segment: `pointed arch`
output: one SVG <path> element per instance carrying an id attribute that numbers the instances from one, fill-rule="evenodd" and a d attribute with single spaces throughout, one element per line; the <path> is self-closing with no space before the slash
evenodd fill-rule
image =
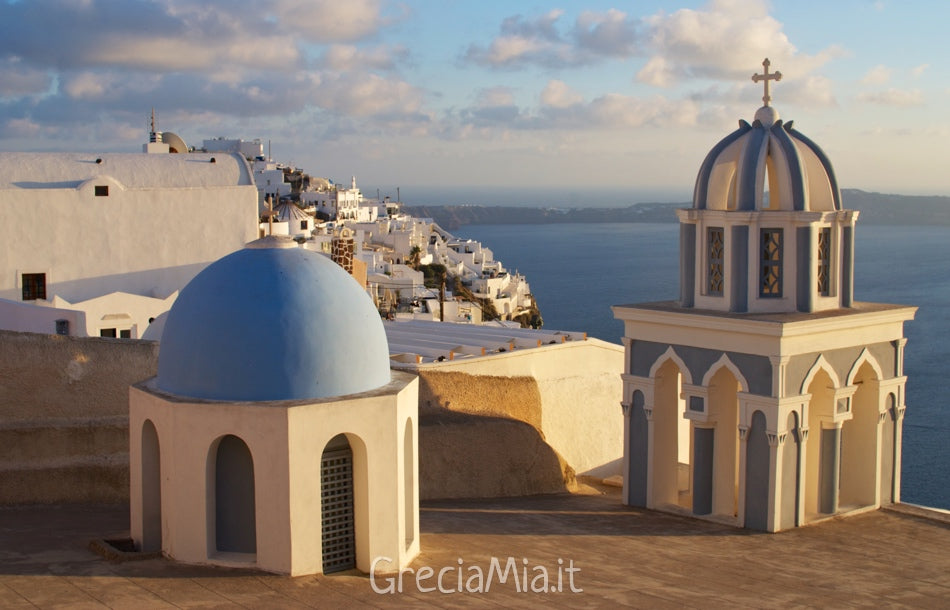
<path id="1" fill-rule="evenodd" d="M 707 371 L 702 380 L 702 386 L 708 387 L 712 379 L 719 370 L 724 367 L 728 369 L 739 383 L 742 392 L 749 393 L 749 384 L 740 370 L 731 360 L 725 352 Z"/>
<path id="2" fill-rule="evenodd" d="M 815 362 L 809 370 L 805 377 L 801 386 L 800 394 L 808 394 L 808 389 L 817 374 L 823 369 L 831 380 L 835 389 L 841 389 L 842 385 L 839 377 L 831 364 L 825 359 L 824 355 L 819 355 Z"/>
<path id="3" fill-rule="evenodd" d="M 869 351 L 866 347 L 865 347 L 852 366 L 847 376 L 847 385 L 853 385 L 856 378 L 863 364 L 868 363 L 873 370 L 878 380 L 885 379 L 880 364 L 874 356 Z"/>
<path id="4" fill-rule="evenodd" d="M 692 384 L 691 372 L 672 346 L 670 346 L 653 364 L 650 369 L 649 376 L 651 379 L 655 379 L 657 372 L 668 360 L 672 360 L 679 369 L 683 377 L 683 383 L 688 384 Z"/>

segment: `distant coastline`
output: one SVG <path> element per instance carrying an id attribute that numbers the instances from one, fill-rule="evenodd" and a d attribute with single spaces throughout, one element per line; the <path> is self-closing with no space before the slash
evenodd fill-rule
<path id="1" fill-rule="evenodd" d="M 412 216 L 430 218 L 447 230 L 455 230 L 463 226 L 477 224 L 554 224 L 577 223 L 655 223 L 676 222 L 675 209 L 690 206 L 689 202 L 677 203 L 639 203 L 624 207 L 598 208 L 568 208 L 462 205 L 404 205 L 403 209 Z M 950 196 L 909 196 L 866 192 L 856 189 L 842 189 L 843 207 L 860 211 L 860 223 L 864 225 L 929 225 L 950 226 Z"/>

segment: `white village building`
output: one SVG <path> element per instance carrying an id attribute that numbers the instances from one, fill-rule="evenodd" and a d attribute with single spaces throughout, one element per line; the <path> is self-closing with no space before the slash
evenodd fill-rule
<path id="1" fill-rule="evenodd" d="M 708 517 L 753 529 L 775 531 L 900 501 L 901 430 L 904 410 L 903 323 L 913 318 L 917 308 L 853 301 L 854 233 L 858 212 L 843 209 L 833 166 L 822 150 L 770 107 L 769 80 L 779 80 L 781 73 L 770 74 L 765 60 L 765 73 L 752 78 L 765 81 L 765 105 L 757 110 L 752 125 L 744 121 L 709 152 L 699 170 L 691 209 L 680 210 L 680 301 L 614 306 L 615 317 L 624 322 L 625 360 L 622 397 L 625 440 L 623 498 L 626 504 Z"/>
<path id="2" fill-rule="evenodd" d="M 275 206 L 282 198 L 290 196 L 293 190 L 292 186 L 285 178 L 284 165 L 265 158 L 256 158 L 251 164 L 253 175 L 253 179 L 258 191 L 258 210 L 263 213 L 266 209 L 266 202 L 270 199 Z"/>
<path id="3" fill-rule="evenodd" d="M 221 137 L 203 140 L 202 148 L 205 152 L 214 153 L 236 153 L 240 154 L 249 161 L 257 160 L 263 156 L 263 145 L 260 139 L 256 139 L 248 141 L 241 139 L 233 139 Z"/>
<path id="4" fill-rule="evenodd" d="M 379 217 L 380 205 L 374 200 L 365 202 L 354 175 L 351 179 L 351 184 L 349 188 L 327 182 L 322 188 L 301 192 L 300 199 L 302 205 L 313 208 L 314 212 L 323 214 L 331 220 L 363 222 L 372 223 Z"/>
<path id="5" fill-rule="evenodd" d="M 181 288 L 210 262 L 238 249 L 257 236 L 257 193 L 248 164 L 241 155 L 213 153 L 168 154 L 168 143 L 157 138 L 145 146 L 165 154 L 23 153 L 0 153 L 0 200 L 4 221 L 0 229 L 0 328 L 52 334 L 140 338 L 153 317 L 167 310 Z"/>

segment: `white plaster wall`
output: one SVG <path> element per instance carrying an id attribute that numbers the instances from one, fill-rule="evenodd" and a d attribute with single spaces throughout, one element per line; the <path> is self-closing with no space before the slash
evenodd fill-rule
<path id="1" fill-rule="evenodd" d="M 256 190 L 253 186 L 126 189 L 101 177 L 76 189 L 0 189 L 0 199 L 5 221 L 0 226 L 0 243 L 4 244 L 0 258 L 0 298 L 19 301 L 21 297 L 20 278 L 22 273 L 47 273 L 47 296 L 59 295 L 71 302 L 86 300 L 116 291 L 163 296 L 181 288 L 207 264 L 238 249 L 257 237 Z M 108 197 L 94 197 L 92 182 L 110 185 Z"/>
<path id="2" fill-rule="evenodd" d="M 620 402 L 622 395 L 622 379 L 624 350 L 621 346 L 595 339 L 588 339 L 582 342 L 571 342 L 465 360 L 426 364 L 421 367 L 442 371 L 455 371 L 472 375 L 502 376 L 533 376 L 537 381 L 542 403 L 541 430 L 547 442 L 580 474 L 607 476 L 620 473 L 620 459 L 623 453 L 623 417 Z"/>
<path id="3" fill-rule="evenodd" d="M 106 328 L 114 328 L 118 330 L 131 329 L 131 339 L 140 339 L 149 325 L 149 319 L 156 318 L 170 309 L 179 294 L 177 290 L 166 298 L 155 298 L 121 292 L 116 292 L 76 303 L 69 303 L 58 297 L 52 300 L 53 306 L 65 309 L 72 309 L 85 312 L 86 321 L 83 327 L 71 328 L 71 335 L 100 337 L 100 330 Z"/>
<path id="4" fill-rule="evenodd" d="M 0 330 L 4 330 L 31 333 L 56 334 L 56 321 L 62 319 L 69 321 L 70 335 L 77 336 L 82 336 L 86 328 L 86 314 L 82 311 L 37 305 L 32 302 L 23 302 L 0 299 Z"/>
<path id="5" fill-rule="evenodd" d="M 254 461 L 257 535 L 257 559 L 244 558 L 263 570 L 296 575 L 322 572 L 320 462 L 326 442 L 341 432 L 347 434 L 354 454 L 355 514 L 357 533 L 357 568 L 368 573 L 374 557 L 393 557 L 393 566 L 379 565 L 380 570 L 407 566 L 419 552 L 418 509 L 418 451 L 413 447 L 413 496 L 411 503 L 413 535 L 406 535 L 403 439 L 406 421 L 411 421 L 414 443 L 418 438 L 418 379 L 406 373 L 393 372 L 393 383 L 371 392 L 312 403 L 275 402 L 250 404 L 171 402 L 166 396 L 133 386 L 130 391 L 131 534 L 134 540 L 142 540 L 141 427 L 147 418 L 156 426 L 161 450 L 163 549 L 169 556 L 187 563 L 239 564 L 242 557 L 226 556 L 208 557 L 207 456 L 212 443 L 225 434 L 235 434 L 248 445 Z"/>

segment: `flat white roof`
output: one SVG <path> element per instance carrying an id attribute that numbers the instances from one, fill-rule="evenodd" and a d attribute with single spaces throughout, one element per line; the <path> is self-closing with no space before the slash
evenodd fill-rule
<path id="1" fill-rule="evenodd" d="M 218 187 L 255 185 L 247 164 L 240 155 L 228 153 L 193 153 L 171 154 L 121 153 L 38 153 L 0 152 L 0 190 L 25 189 L 75 189 L 88 180 L 105 176 L 111 177 L 126 188 L 163 188 Z"/>
<path id="2" fill-rule="evenodd" d="M 534 348 L 571 341 L 584 341 L 587 337 L 586 332 L 543 329 L 539 330 L 505 326 L 490 323 L 482 325 L 398 319 L 384 322 L 392 359 L 403 363 L 417 363 L 443 361 L 478 356 L 485 356 L 517 350 Z"/>

